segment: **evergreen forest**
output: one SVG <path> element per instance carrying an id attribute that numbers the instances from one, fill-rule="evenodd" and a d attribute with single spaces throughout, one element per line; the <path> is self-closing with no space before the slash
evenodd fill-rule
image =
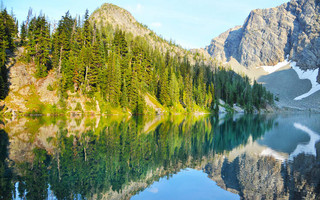
<path id="1" fill-rule="evenodd" d="M 147 106 L 145 95 L 153 97 L 168 111 L 176 110 L 182 110 L 186 112 L 193 112 L 199 108 L 209 111 L 218 111 L 219 98 L 232 107 L 235 103 L 249 112 L 261 109 L 273 104 L 273 95 L 255 81 L 251 82 L 248 77 L 239 75 L 231 70 L 218 65 L 214 66 L 206 66 L 203 61 L 199 60 L 193 64 L 188 60 L 187 55 L 178 55 L 169 50 L 162 52 L 143 37 L 139 36 L 135 37 L 131 34 L 107 24 L 99 29 L 95 23 L 90 20 L 89 11 L 85 13 L 84 17 L 73 17 L 67 11 L 56 24 L 52 24 L 43 13 L 38 15 L 33 15 L 30 8 L 27 18 L 19 25 L 17 20 L 4 9 L 0 13 L 0 62 L 1 66 L 0 87 L 0 98 L 4 99 L 9 91 L 7 60 L 19 48 L 23 48 L 23 54 L 19 61 L 35 67 L 34 76 L 38 79 L 46 78 L 50 73 L 54 74 L 57 81 L 56 86 L 52 86 L 47 90 L 56 90 L 60 100 L 59 107 L 63 109 L 68 98 L 71 93 L 101 100 L 108 107 L 116 108 L 135 114 L 144 114 Z"/>

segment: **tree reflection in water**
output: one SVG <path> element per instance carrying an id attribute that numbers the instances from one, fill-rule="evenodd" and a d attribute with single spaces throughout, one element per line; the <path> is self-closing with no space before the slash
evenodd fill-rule
<path id="1" fill-rule="evenodd" d="M 247 164 L 243 156 L 236 159 L 232 163 L 221 161 L 222 165 L 212 164 L 237 147 L 245 146 L 251 140 L 255 141 L 263 136 L 265 132 L 273 128 L 274 122 L 274 117 L 255 115 L 244 115 L 239 118 L 227 117 L 222 121 L 215 117 L 187 117 L 177 116 L 155 120 L 150 120 L 140 117 L 135 117 L 128 119 L 113 119 L 107 118 L 95 119 L 63 119 L 37 118 L 6 124 L 5 131 L 1 130 L 1 154 L 0 161 L 1 199 L 19 198 L 34 199 L 46 199 L 54 196 L 58 199 L 110 199 L 115 198 L 126 199 L 147 187 L 160 178 L 175 173 L 187 167 L 192 168 L 201 168 L 212 177 L 213 168 L 219 168 L 226 189 L 231 189 L 245 198 L 246 187 L 254 187 L 249 185 L 243 186 L 239 174 L 250 174 L 239 169 L 247 169 L 241 165 Z M 26 143 L 33 150 L 27 150 L 31 156 L 24 160 L 15 155 L 15 145 L 22 142 Z M 273 159 L 262 161 L 266 163 L 270 163 L 269 168 L 257 167 L 257 172 L 251 174 L 258 177 L 260 170 L 274 169 L 279 166 L 273 163 Z M 280 163 L 283 172 L 288 171 L 288 173 L 280 173 L 285 181 L 293 172 Z M 291 186 L 289 182 L 284 184 L 282 194 L 288 194 Z M 265 158 L 252 161 L 253 166 Z M 312 192 L 317 192 L 316 187 Z"/>

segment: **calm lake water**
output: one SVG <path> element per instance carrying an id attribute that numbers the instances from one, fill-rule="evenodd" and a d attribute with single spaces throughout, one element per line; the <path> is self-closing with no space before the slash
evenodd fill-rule
<path id="1" fill-rule="evenodd" d="M 43 117 L 6 120 L 1 123 L 0 140 L 0 199 L 131 199 L 135 200 L 140 199 L 260 199 L 320 199 L 320 114 L 297 114 L 295 115 L 246 115 L 224 116 L 184 116 L 158 117 L 151 119 L 145 117 L 131 118 L 110 117 L 88 118 L 53 118 Z"/>

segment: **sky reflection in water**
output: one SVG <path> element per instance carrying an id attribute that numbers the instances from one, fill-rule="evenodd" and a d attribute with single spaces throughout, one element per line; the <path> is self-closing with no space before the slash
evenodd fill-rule
<path id="1" fill-rule="evenodd" d="M 320 183 L 319 154 L 320 147 L 319 138 L 319 115 L 261 116 L 257 115 L 245 115 L 241 116 L 224 116 L 192 117 L 175 116 L 170 118 L 160 117 L 155 119 L 137 118 L 83 118 L 77 119 L 25 118 L 14 121 L 7 120 L 0 134 L 1 143 L 0 148 L 0 199 L 127 199 L 131 197 L 135 199 L 232 199 L 295 198 L 318 199 Z"/>

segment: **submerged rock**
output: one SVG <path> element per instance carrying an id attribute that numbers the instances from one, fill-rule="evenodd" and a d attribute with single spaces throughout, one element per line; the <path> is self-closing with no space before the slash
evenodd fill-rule
<path id="1" fill-rule="evenodd" d="M 243 109 L 235 104 L 233 106 L 234 112 L 239 113 L 244 113 L 244 109 Z"/>

